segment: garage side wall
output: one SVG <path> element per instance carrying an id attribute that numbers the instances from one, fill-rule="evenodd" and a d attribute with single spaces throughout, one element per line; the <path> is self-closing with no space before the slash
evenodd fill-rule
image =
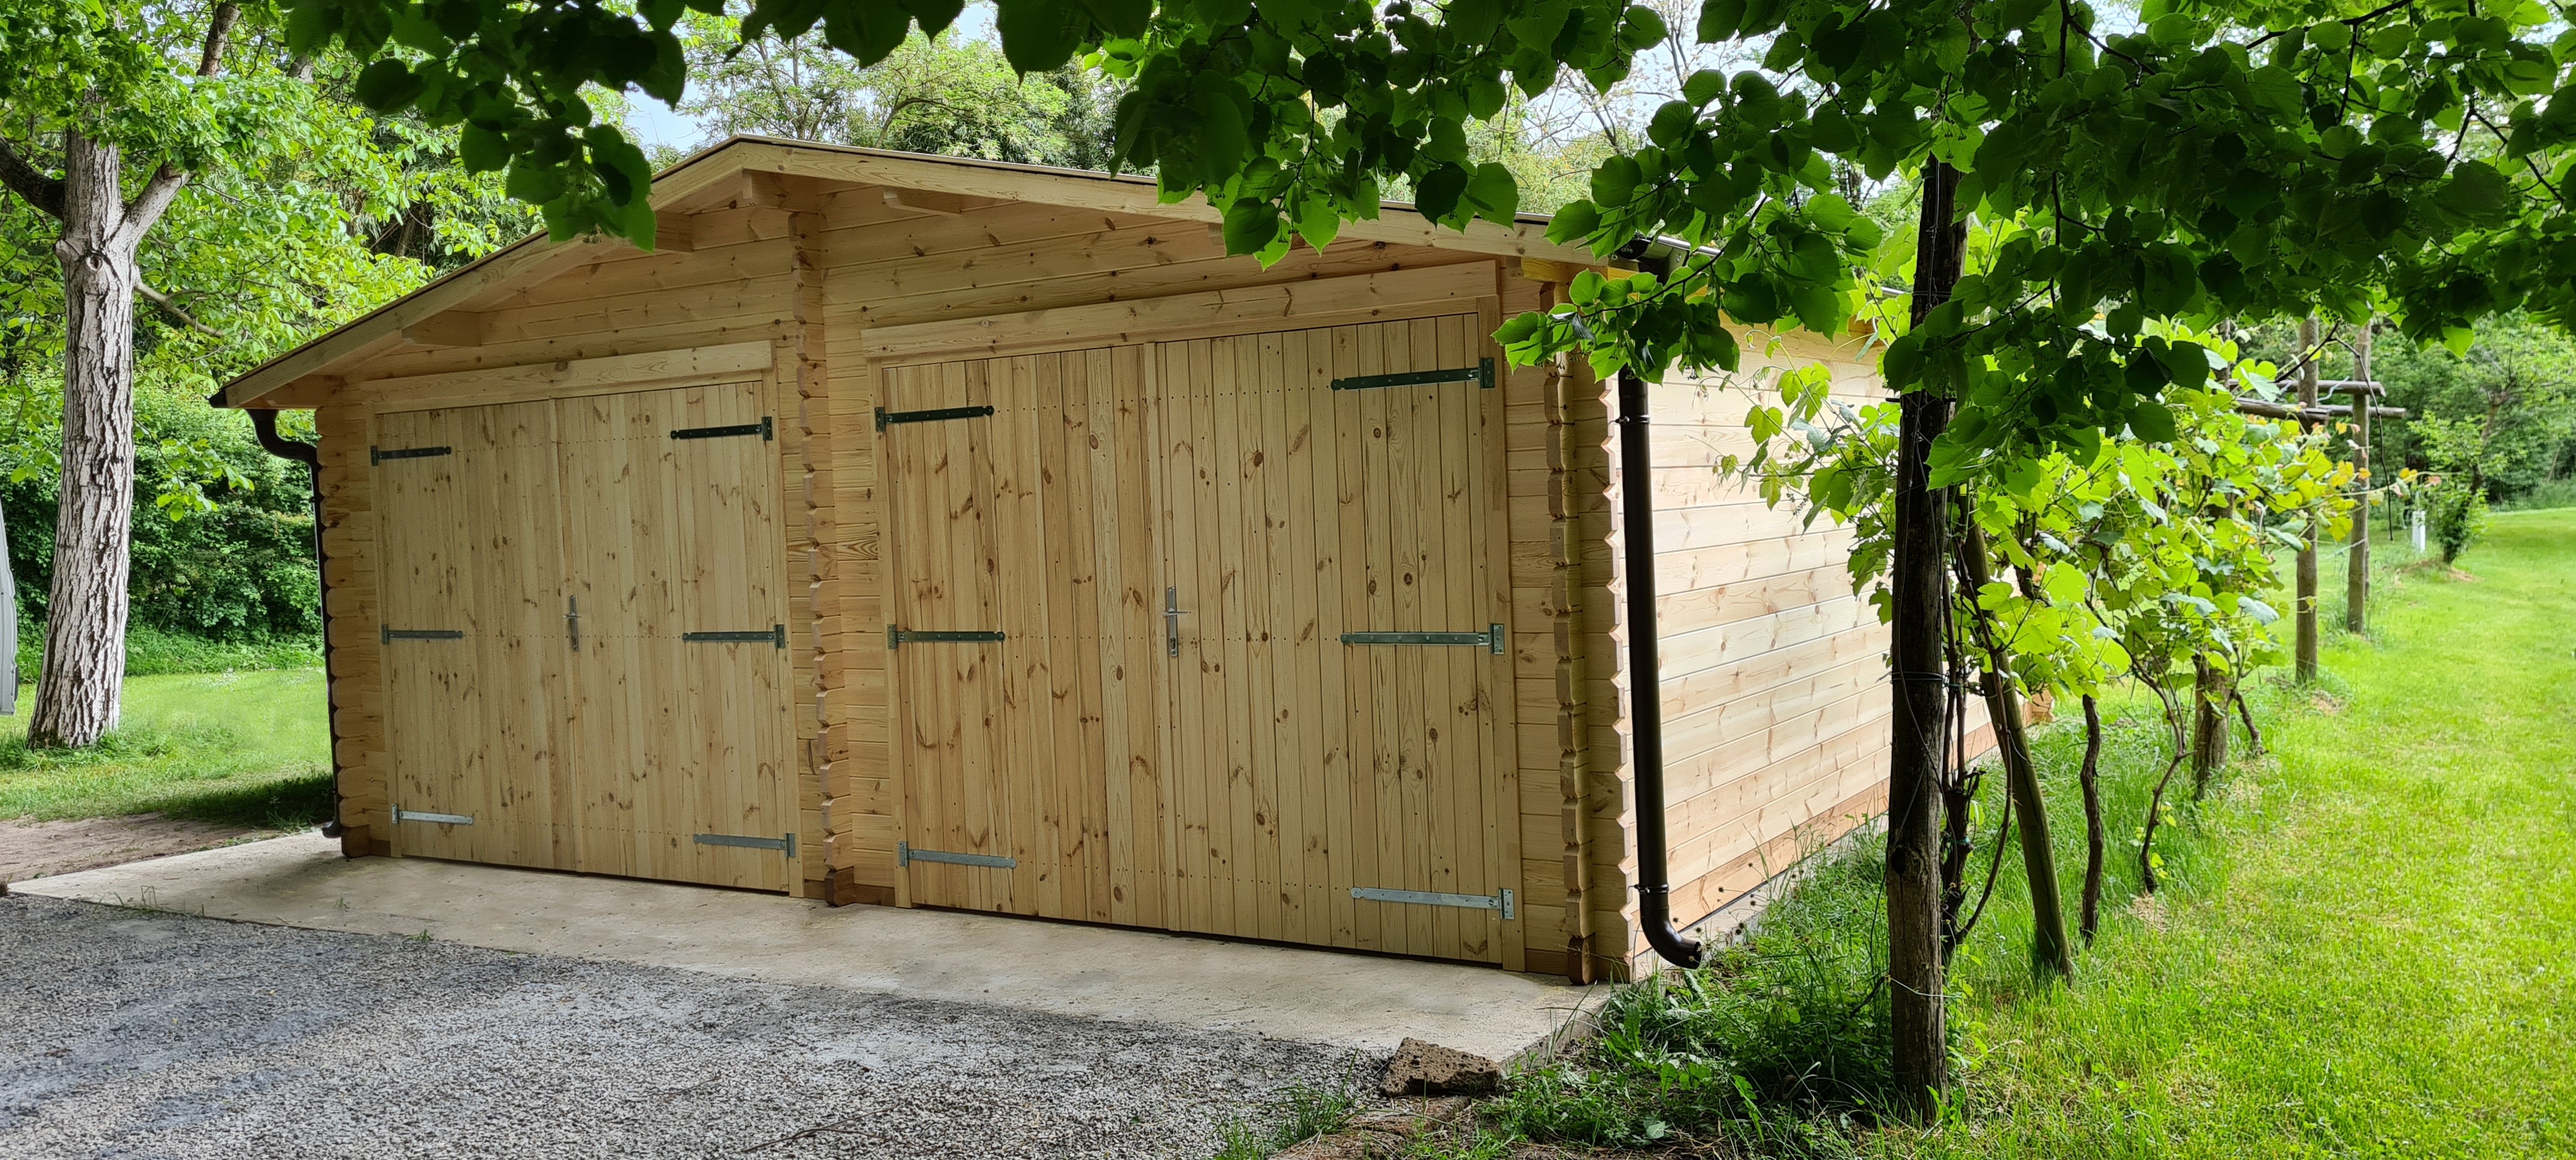
<path id="1" fill-rule="evenodd" d="M 1830 345 L 1818 335 L 1798 331 L 1787 336 L 1747 335 L 1745 365 L 1736 374 L 1670 382 L 1653 390 L 1658 615 L 1673 913 L 1678 924 L 1692 923 L 1883 811 L 1889 712 L 1884 655 L 1889 638 L 1874 606 L 1854 590 L 1848 566 L 1855 536 L 1824 518 L 1809 526 L 1793 506 L 1768 507 L 1750 486 L 1719 475 L 1720 460 L 1752 450 L 1743 420 L 1757 393 L 1772 402 L 1774 375 L 1820 362 L 1830 369 L 1834 400 L 1856 408 L 1878 400 L 1879 382 L 1866 339 L 1846 338 Z"/>

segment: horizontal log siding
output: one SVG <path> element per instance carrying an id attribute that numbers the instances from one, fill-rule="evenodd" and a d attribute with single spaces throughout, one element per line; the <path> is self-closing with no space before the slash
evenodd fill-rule
<path id="1" fill-rule="evenodd" d="M 1718 474 L 1720 460 L 1751 449 L 1743 423 L 1758 370 L 1826 363 L 1833 373 L 1835 398 L 1856 406 L 1876 400 L 1877 378 L 1860 339 L 1831 345 L 1802 332 L 1774 344 L 1758 334 L 1744 343 L 1752 355 L 1737 375 L 1675 381 L 1651 388 L 1660 674 L 1673 915 L 1687 926 L 1883 809 L 1889 707 L 1884 662 L 1887 637 L 1873 606 L 1854 594 L 1847 569 L 1852 533 L 1787 507 L 1769 508 L 1749 488 Z M 1642 935 L 1631 935 L 1631 959 L 1648 954 Z"/>

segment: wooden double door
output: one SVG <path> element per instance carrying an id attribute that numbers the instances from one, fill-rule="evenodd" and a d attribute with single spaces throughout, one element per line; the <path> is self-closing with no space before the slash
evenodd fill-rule
<path id="1" fill-rule="evenodd" d="M 899 771 L 903 781 L 902 882 L 911 903 L 1498 962 L 1515 904 L 1503 834 L 1512 813 L 1500 727 L 1506 684 L 1504 563 L 1495 558 L 1500 422 L 1481 319 L 1462 316 L 888 368 L 882 417 Z"/>
<path id="2" fill-rule="evenodd" d="M 378 415 L 372 454 L 396 853 L 762 889 L 790 889 L 798 880 L 777 444 L 764 384 L 755 382 Z"/>

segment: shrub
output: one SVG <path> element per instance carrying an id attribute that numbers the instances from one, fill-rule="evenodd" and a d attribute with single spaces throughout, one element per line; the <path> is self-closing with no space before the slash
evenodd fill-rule
<path id="1" fill-rule="evenodd" d="M 2489 508 L 2482 490 L 2466 481 L 2446 481 L 2442 486 L 2435 488 L 2427 498 L 2427 509 L 2431 535 L 2445 564 L 2452 564 L 2484 531 Z"/>

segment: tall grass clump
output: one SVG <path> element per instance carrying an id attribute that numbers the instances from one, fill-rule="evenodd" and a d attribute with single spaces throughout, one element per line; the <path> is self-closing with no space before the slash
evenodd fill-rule
<path id="1" fill-rule="evenodd" d="M 1800 881 L 1768 910 L 1749 938 L 1733 946 L 1713 948 L 1705 965 L 1622 989 L 1598 1016 L 1599 1033 L 1575 1062 L 1523 1075 L 1487 1112 L 1496 1128 L 1528 1138 L 1604 1147 L 1649 1146 L 1676 1136 L 1720 1138 L 1782 1156 L 1849 1155 L 1848 1131 L 1874 1119 L 1889 1094 L 1886 947 L 1881 877 L 1882 842 L 1871 837 L 1819 854 Z"/>

